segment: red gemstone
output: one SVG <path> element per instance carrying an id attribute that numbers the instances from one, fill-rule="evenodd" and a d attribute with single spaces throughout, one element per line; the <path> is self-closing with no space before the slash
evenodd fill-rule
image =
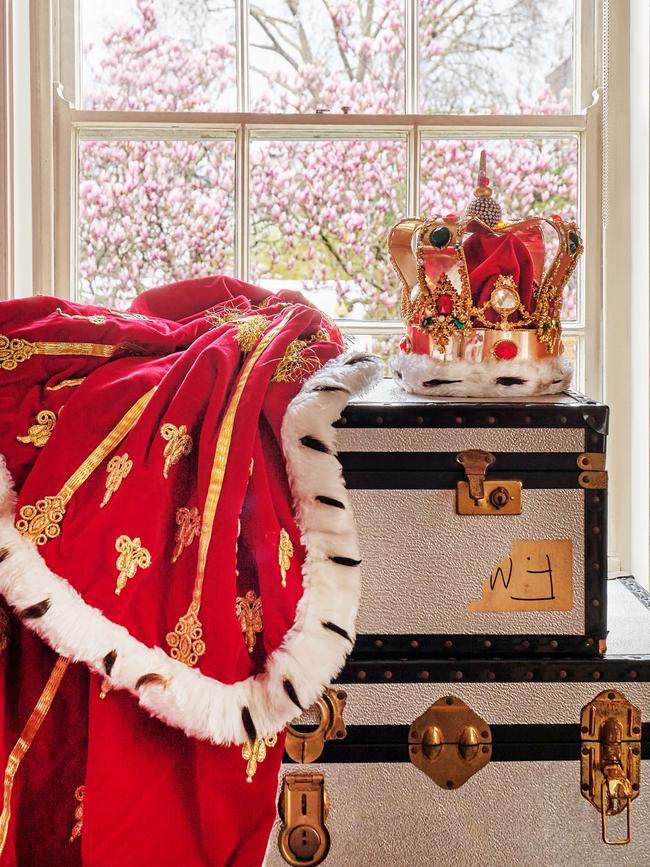
<path id="1" fill-rule="evenodd" d="M 452 313 L 453 307 L 453 301 L 450 295 L 441 295 L 437 300 L 436 306 L 439 314 L 444 316 L 448 316 Z"/>
<path id="2" fill-rule="evenodd" d="M 446 215 L 444 219 L 447 221 L 453 221 L 457 219 L 457 215 L 453 213 L 451 213 Z"/>
<path id="3" fill-rule="evenodd" d="M 490 183 L 489 179 L 485 176 L 479 176 L 478 179 L 478 186 L 481 187 L 488 187 Z"/>
<path id="4" fill-rule="evenodd" d="M 509 340 L 502 340 L 495 344 L 493 349 L 493 353 L 496 358 L 500 360 L 512 360 L 517 356 L 518 352 L 517 344 Z"/>
<path id="5" fill-rule="evenodd" d="M 400 346 L 401 351 L 407 354 L 411 353 L 411 342 L 408 336 L 405 336 L 400 342 L 399 346 Z"/>

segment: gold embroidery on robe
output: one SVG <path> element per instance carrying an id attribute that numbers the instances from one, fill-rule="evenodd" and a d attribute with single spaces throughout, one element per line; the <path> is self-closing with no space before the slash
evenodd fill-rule
<path id="1" fill-rule="evenodd" d="M 281 360 L 278 365 L 272 378 L 272 382 L 292 382 L 301 381 L 321 366 L 320 360 L 314 351 L 308 348 L 315 342 L 329 340 L 330 336 L 326 329 L 321 329 L 308 339 L 295 339 L 289 343 Z"/>
<path id="2" fill-rule="evenodd" d="M 280 532 L 278 550 L 278 558 L 281 574 L 281 585 L 286 588 L 286 577 L 291 564 L 291 560 L 294 554 L 294 548 L 288 533 L 283 527 Z"/>
<path id="3" fill-rule="evenodd" d="M 9 644 L 10 627 L 7 613 L 0 607 L 0 656 L 6 651 Z"/>
<path id="4" fill-rule="evenodd" d="M 252 783 L 258 764 L 264 761 L 267 755 L 267 748 L 273 748 L 277 743 L 278 736 L 275 734 L 265 738 L 255 740 L 253 744 L 247 742 L 243 745 L 242 752 L 242 758 L 247 761 L 246 772 L 246 779 L 247 783 Z"/>
<path id="5" fill-rule="evenodd" d="M 115 549 L 120 553 L 115 564 L 119 571 L 114 594 L 119 595 L 126 586 L 129 580 L 134 578 L 138 568 L 147 569 L 151 564 L 151 555 L 148 549 L 144 548 L 139 537 L 131 538 L 125 535 L 120 535 L 115 542 Z"/>
<path id="6" fill-rule="evenodd" d="M 15 776 L 24 758 L 50 709 L 65 673 L 69 664 L 69 659 L 58 657 L 47 682 L 32 712 L 8 758 L 4 773 L 2 812 L 0 816 L 0 858 L 4 850 L 11 816 L 11 800 Z"/>
<path id="7" fill-rule="evenodd" d="M 206 652 L 206 646 L 203 637 L 202 625 L 198 617 L 198 606 L 192 602 L 187 613 L 180 618 L 173 631 L 166 635 L 166 641 L 170 649 L 170 654 L 172 658 L 176 659 L 190 667 L 196 666 L 199 658 Z"/>
<path id="8" fill-rule="evenodd" d="M 180 461 L 182 457 L 190 454 L 193 443 L 191 435 L 188 434 L 186 425 L 181 425 L 178 427 L 170 423 L 164 423 L 160 430 L 160 434 L 167 443 L 164 449 L 163 455 L 165 460 L 163 470 L 163 477 L 167 480 L 169 473 L 169 469 Z"/>
<path id="9" fill-rule="evenodd" d="M 240 307 L 232 304 L 224 304 L 218 307 L 208 310 L 205 315 L 207 320 L 212 328 L 216 328 L 228 322 L 231 322 L 244 317 L 248 311 L 248 307 L 244 305 Z"/>
<path id="10" fill-rule="evenodd" d="M 29 427 L 26 435 L 16 437 L 17 441 L 26 444 L 30 443 L 38 448 L 42 448 L 48 441 L 52 433 L 57 420 L 56 412 L 48 410 L 42 410 L 37 415 L 35 424 Z"/>
<path id="11" fill-rule="evenodd" d="M 265 316 L 257 314 L 243 318 L 235 322 L 236 332 L 236 339 L 242 351 L 246 353 L 250 352 L 260 340 L 269 324 L 269 320 Z"/>
<path id="12" fill-rule="evenodd" d="M 86 316 L 79 314 L 71 314 L 66 312 L 60 308 L 57 308 L 57 313 L 62 316 L 70 319 L 83 320 L 87 321 L 93 324 L 103 325 L 107 322 L 106 316 L 99 314 L 94 314 Z"/>
<path id="13" fill-rule="evenodd" d="M 75 379 L 69 379 L 63 380 L 54 386 L 47 386 L 45 390 L 52 391 L 57 391 L 67 387 L 73 387 L 81 385 L 84 381 L 86 377 L 82 377 Z"/>
<path id="14" fill-rule="evenodd" d="M 261 598 L 257 597 L 254 591 L 251 590 L 246 593 L 244 597 L 237 597 L 236 602 L 236 612 L 242 631 L 245 637 L 248 652 L 252 653 L 256 643 L 256 634 L 263 632 L 263 623 L 262 602 Z"/>
<path id="15" fill-rule="evenodd" d="M 21 338 L 10 338 L 0 333 L 0 369 L 9 371 L 15 369 L 19 364 L 28 360 L 34 355 L 54 355 L 91 356 L 109 358 L 114 353 L 115 345 L 89 343 L 31 342 Z"/>
<path id="16" fill-rule="evenodd" d="M 262 353 L 285 326 L 291 317 L 291 313 L 287 313 L 283 320 L 266 333 L 248 357 L 242 368 L 235 390 L 228 404 L 218 433 L 209 485 L 204 505 L 197 559 L 197 568 L 191 603 L 186 614 L 180 617 L 173 632 L 168 633 L 167 642 L 171 649 L 172 656 L 183 660 L 188 666 L 194 666 L 205 652 L 206 646 L 202 638 L 202 626 L 199 616 L 207 559 L 214 523 L 223 485 L 237 410 L 250 375 Z M 180 650 L 180 645 L 176 643 L 180 638 L 184 641 L 183 647 L 191 649 L 186 652 Z M 251 460 L 251 473 L 253 464 Z"/>
<path id="17" fill-rule="evenodd" d="M 74 813 L 75 822 L 69 840 L 70 843 L 74 842 L 81 835 L 83 827 L 83 815 L 84 811 L 83 802 L 85 794 L 85 786 L 81 785 L 76 788 L 74 795 L 78 803 Z"/>
<path id="18" fill-rule="evenodd" d="M 176 562 L 183 550 L 190 545 L 200 532 L 200 519 L 198 508 L 179 507 L 176 512 L 176 523 L 178 528 L 175 537 L 175 545 L 172 557 L 172 562 Z"/>
<path id="19" fill-rule="evenodd" d="M 115 449 L 137 422 L 155 391 L 155 387 L 142 396 L 127 412 L 117 424 L 71 476 L 55 496 L 46 496 L 34 505 L 26 505 L 20 508 L 20 517 L 16 522 L 16 527 L 19 532 L 39 546 L 58 536 L 60 532 L 60 524 L 64 517 L 67 503 L 78 489 L 100 465 L 111 451 Z"/>
<path id="20" fill-rule="evenodd" d="M 127 477 L 133 466 L 133 462 L 129 459 L 128 452 L 121 455 L 117 455 L 112 457 L 107 466 L 106 470 L 107 474 L 105 494 L 99 508 L 103 508 L 109 501 L 112 496 L 119 488 L 123 480 Z"/>

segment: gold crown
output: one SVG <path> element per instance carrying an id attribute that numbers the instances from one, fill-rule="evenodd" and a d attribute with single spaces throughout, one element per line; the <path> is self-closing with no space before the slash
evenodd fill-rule
<path id="1" fill-rule="evenodd" d="M 425 219 L 407 218 L 394 225 L 389 236 L 390 257 L 402 283 L 402 314 L 407 327 L 407 335 L 401 346 L 403 352 L 425 354 L 448 361 L 532 360 L 561 355 L 561 314 L 564 288 L 584 248 L 576 223 L 564 221 L 561 216 L 533 217 L 514 222 L 502 222 L 500 205 L 493 198 L 482 152 L 475 196 L 461 217 L 452 214 Z M 557 238 L 557 248 L 550 265 L 544 265 L 547 251 L 543 230 L 544 225 L 551 227 Z"/>

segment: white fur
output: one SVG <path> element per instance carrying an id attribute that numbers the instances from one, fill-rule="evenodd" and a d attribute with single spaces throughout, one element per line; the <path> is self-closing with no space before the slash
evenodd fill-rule
<path id="1" fill-rule="evenodd" d="M 146 646 L 82 599 L 69 583 L 49 570 L 32 542 L 22 537 L 14 527 L 15 500 L 5 463 L 0 455 L 0 551 L 8 552 L 0 564 L 0 592 L 17 613 L 48 598 L 51 606 L 42 617 L 25 620 L 25 624 L 40 636 L 60 655 L 86 663 L 90 669 L 104 675 L 103 658 L 113 650 L 117 655 L 109 680 L 111 687 L 130 690 L 148 712 L 191 735 L 219 744 L 243 743 L 248 739 L 242 723 L 242 708 L 248 707 L 259 738 L 271 735 L 280 730 L 300 712 L 284 691 L 283 681 L 289 678 L 304 708 L 312 704 L 341 669 L 352 646 L 345 638 L 321 626 L 328 620 L 345 629 L 353 639 L 360 592 L 360 568 L 334 564 L 328 557 L 337 555 L 359 560 L 358 540 L 338 460 L 335 455 L 335 432 L 333 426 L 351 395 L 367 389 L 381 377 L 381 366 L 377 359 L 364 358 L 349 365 L 350 355 L 332 360 L 308 380 L 288 408 L 282 424 L 282 441 L 298 522 L 307 554 L 303 569 L 304 592 L 297 609 L 296 619 L 280 648 L 270 655 L 264 673 L 228 686 L 172 659 L 160 648 Z M 334 454 L 320 453 L 299 443 L 306 434 L 327 443 Z M 149 672 L 159 674 L 168 680 L 167 686 L 152 683 L 135 690 L 138 679 Z M 333 497 L 345 504 L 345 510 L 323 505 L 314 499 L 318 494 Z M 315 391 L 319 385 L 341 386 L 344 391 Z"/>
<path id="2" fill-rule="evenodd" d="M 561 393 L 570 387 L 572 376 L 572 367 L 567 358 L 553 357 L 535 360 L 491 360 L 480 362 L 454 361 L 439 361 L 428 355 L 399 353 L 389 361 L 395 381 L 407 392 L 431 396 L 476 397 L 526 396 Z M 498 383 L 497 378 L 512 377 L 522 379 L 526 383 L 506 385 Z M 445 380 L 443 384 L 432 386 L 423 385 L 430 380 Z"/>

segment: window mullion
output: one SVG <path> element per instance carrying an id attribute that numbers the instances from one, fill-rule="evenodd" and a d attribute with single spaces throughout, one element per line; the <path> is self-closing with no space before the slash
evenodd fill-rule
<path id="1" fill-rule="evenodd" d="M 405 0 L 405 112 L 409 114 L 417 112 L 418 102 L 417 56 L 417 7 L 416 0 Z"/>
<path id="2" fill-rule="evenodd" d="M 249 51 L 248 28 L 248 0 L 236 0 L 236 12 L 237 16 L 236 29 L 237 87 L 237 106 L 239 112 L 247 112 L 249 108 Z"/>
<path id="3" fill-rule="evenodd" d="M 237 253 L 235 267 L 236 276 L 243 281 L 249 281 L 249 229 L 250 215 L 249 194 L 250 160 L 250 137 L 248 128 L 245 124 L 241 124 L 237 132 L 236 147 L 236 202 L 235 206 L 236 236 Z"/>

